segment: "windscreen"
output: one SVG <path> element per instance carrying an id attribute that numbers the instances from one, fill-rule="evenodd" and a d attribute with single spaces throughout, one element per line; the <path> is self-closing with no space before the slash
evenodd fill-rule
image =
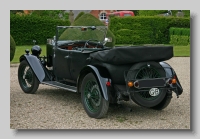
<path id="1" fill-rule="evenodd" d="M 69 26 L 67 27 L 58 27 L 57 30 L 57 35 L 58 41 L 60 40 L 75 41 L 92 40 L 97 40 L 101 42 L 103 42 L 105 38 L 107 32 L 107 28 L 104 26 L 96 26 L 98 27 L 92 26 L 86 26 L 82 27 L 76 26 L 78 27 L 74 26 Z"/>

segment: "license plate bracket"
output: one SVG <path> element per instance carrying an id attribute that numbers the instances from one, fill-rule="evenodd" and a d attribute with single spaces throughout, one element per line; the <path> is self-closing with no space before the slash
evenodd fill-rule
<path id="1" fill-rule="evenodd" d="M 155 79 L 146 79 L 136 80 L 139 84 L 139 85 L 138 89 L 145 88 L 161 87 L 165 87 L 166 86 L 166 82 L 165 78 L 159 78 Z"/>

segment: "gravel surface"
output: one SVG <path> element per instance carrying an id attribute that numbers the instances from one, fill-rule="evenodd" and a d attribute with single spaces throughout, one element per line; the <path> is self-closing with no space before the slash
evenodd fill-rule
<path id="1" fill-rule="evenodd" d="M 183 88 L 183 93 L 178 99 L 173 92 L 173 97 L 171 102 L 168 107 L 161 111 L 158 111 L 141 107 L 135 104 L 127 105 L 132 108 L 132 112 L 122 107 L 112 106 L 109 109 L 107 114 L 105 118 L 101 119 L 97 119 L 89 118 L 83 108 L 81 102 L 81 98 L 80 94 L 74 93 L 48 86 L 44 85 L 40 85 L 38 90 L 36 94 L 25 94 L 21 89 L 18 83 L 17 76 L 17 70 L 19 64 L 11 64 L 10 67 L 10 128 L 13 129 L 191 129 L 190 118 L 190 57 L 174 57 L 167 61 L 175 70 Z"/>

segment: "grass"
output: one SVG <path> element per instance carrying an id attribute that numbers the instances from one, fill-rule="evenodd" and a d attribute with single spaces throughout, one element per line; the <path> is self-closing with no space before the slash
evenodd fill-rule
<path id="1" fill-rule="evenodd" d="M 179 57 L 190 57 L 190 45 L 186 46 L 174 46 L 174 56 Z"/>
<path id="2" fill-rule="evenodd" d="M 15 54 L 13 60 L 9 63 L 19 63 L 19 60 L 20 56 L 25 54 L 25 50 L 28 49 L 30 50 L 30 54 L 31 53 L 31 49 L 33 45 L 27 45 L 25 46 L 16 46 L 16 49 Z M 39 45 L 41 48 L 42 49 L 41 56 L 46 55 L 46 45 Z"/>
<path id="3" fill-rule="evenodd" d="M 186 46 L 172 46 L 174 47 L 173 51 L 174 49 L 174 56 L 177 57 L 190 57 L 190 45 Z M 19 63 L 19 59 L 21 55 L 25 54 L 25 50 L 28 49 L 30 50 L 30 54 L 31 52 L 32 45 L 28 45 L 26 46 L 16 46 L 16 48 L 15 55 L 13 59 L 10 63 Z M 42 51 L 41 56 L 46 55 L 46 45 L 39 45 L 42 49 Z M 125 44 L 123 45 L 116 45 L 119 46 L 130 46 Z"/>

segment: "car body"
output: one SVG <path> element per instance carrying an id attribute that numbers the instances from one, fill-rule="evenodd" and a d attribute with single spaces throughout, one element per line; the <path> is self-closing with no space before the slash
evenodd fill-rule
<path id="1" fill-rule="evenodd" d="M 111 14 L 112 15 L 120 17 L 132 16 L 136 16 L 135 15 L 133 11 L 116 11 L 118 12 L 107 13 L 106 15 L 108 18 Z"/>
<path id="2" fill-rule="evenodd" d="M 170 103 L 172 96 L 172 92 L 176 93 L 177 97 L 182 94 L 183 90 L 179 81 L 177 75 L 172 67 L 164 61 L 173 57 L 173 46 L 136 46 L 112 47 L 106 47 L 106 43 L 111 42 L 113 38 L 107 38 L 106 35 L 107 30 L 106 26 L 57 26 L 56 35 L 51 39 L 47 39 L 46 51 L 47 53 L 45 57 L 40 57 L 41 49 L 38 45 L 34 45 L 31 50 L 32 54 L 27 49 L 25 54 L 20 57 L 20 63 L 18 71 L 18 79 L 20 86 L 25 93 L 36 93 L 40 83 L 64 89 L 76 93 L 80 93 L 83 106 L 89 117 L 96 118 L 101 118 L 105 116 L 111 103 L 118 104 L 122 103 L 124 101 L 130 101 L 142 106 L 158 110 L 164 109 Z"/>
<path id="3" fill-rule="evenodd" d="M 131 16 L 135 16 L 134 12 L 132 11 L 116 11 L 118 12 L 107 13 L 106 16 L 105 25 L 108 26 L 109 22 L 110 15 L 111 16 L 124 17 Z"/>

